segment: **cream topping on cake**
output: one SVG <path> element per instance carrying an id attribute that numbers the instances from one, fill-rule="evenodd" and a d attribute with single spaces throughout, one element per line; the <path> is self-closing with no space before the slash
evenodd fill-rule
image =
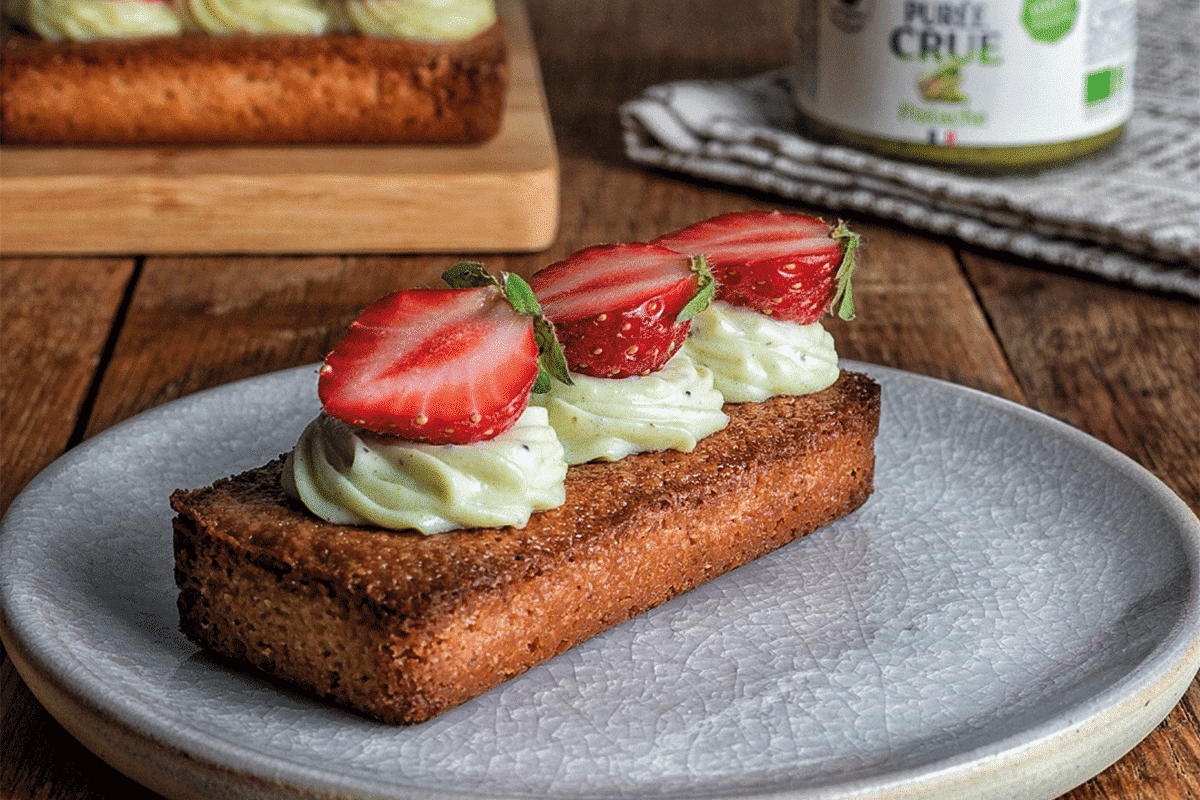
<path id="1" fill-rule="evenodd" d="M 44 39 L 55 41 L 177 36 L 184 29 L 180 16 L 168 3 L 151 0 L 11 0 L 5 6 L 6 14 L 22 24 Z"/>
<path id="2" fill-rule="evenodd" d="M 330 11 L 325 0 L 180 0 L 180 6 L 190 27 L 210 34 L 221 35 L 305 34 L 320 35 L 330 31 Z"/>
<path id="3" fill-rule="evenodd" d="M 371 525 L 397 530 L 412 529 L 428 534 L 463 528 L 512 525 L 523 528 L 533 511 L 554 508 L 565 502 L 564 480 L 567 469 L 562 447 L 542 407 L 530 406 L 510 429 L 490 440 L 463 445 L 429 445 L 377 436 L 322 414 L 309 424 L 285 463 L 283 477 L 284 490 L 304 503 L 317 516 L 336 524 Z"/>
<path id="4" fill-rule="evenodd" d="M 634 453 L 669 449 L 690 452 L 699 440 L 724 427 L 729 421 L 721 409 L 724 398 L 714 389 L 712 372 L 696 365 L 686 354 L 678 353 L 660 370 L 649 375 L 615 379 L 572 374 L 573 386 L 555 382 L 548 394 L 532 396 L 531 403 L 546 407 L 550 423 L 562 442 L 567 463 L 576 464 L 594 460 L 615 461 Z"/>
<path id="5" fill-rule="evenodd" d="M 471 38 L 494 24 L 497 18 L 494 0 L 342 0 L 347 15 L 351 20 L 356 30 L 368 35 L 383 37 L 394 37 L 435 42 L 457 41 Z"/>
<path id="6" fill-rule="evenodd" d="M 4 6 L 5 14 L 47 40 L 71 40 L 176 36 L 187 30 L 219 35 L 321 34 L 355 32 L 378 37 L 411 39 L 439 43 L 469 39 L 496 23 L 497 15 L 494 0 L 8 0 Z"/>
<path id="7" fill-rule="evenodd" d="M 838 357 L 833 338 L 819 322 L 806 325 L 776 319 L 717 300 L 693 319 L 690 336 L 681 350 L 713 372 L 715 388 L 723 394 L 726 402 L 759 402 L 776 395 L 797 395 L 817 392 L 833 384 L 839 375 Z"/>

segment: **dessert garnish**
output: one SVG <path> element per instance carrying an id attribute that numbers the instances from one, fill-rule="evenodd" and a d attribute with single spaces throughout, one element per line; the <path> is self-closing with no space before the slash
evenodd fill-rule
<path id="1" fill-rule="evenodd" d="M 493 0 L 355 0 L 340 0 L 337 4 L 341 12 L 349 19 L 353 29 L 369 35 L 433 42 L 461 41 L 479 33 L 496 22 L 497 12 Z"/>
<path id="2" fill-rule="evenodd" d="M 525 526 L 532 512 L 562 505 L 567 462 L 544 408 L 528 406 L 532 389 L 544 390 L 552 380 L 570 381 L 550 323 L 542 316 L 529 286 L 516 275 L 493 276 L 476 262 L 462 262 L 442 275 L 449 288 L 404 290 L 387 295 L 366 308 L 325 360 L 317 384 L 324 410 L 308 425 L 285 461 L 281 477 L 285 491 L 327 522 L 417 530 L 424 534 L 497 525 Z"/>
<path id="3" fill-rule="evenodd" d="M 184 30 L 183 21 L 175 6 L 163 0 L 15 0 L 10 0 L 2 6 L 7 20 L 24 26 L 43 39 L 54 41 L 67 39 L 72 40 L 177 36 Z"/>
<path id="4" fill-rule="evenodd" d="M 323 35 L 331 30 L 331 11 L 335 11 L 335 5 L 324 0 L 177 0 L 177 5 L 187 27 L 215 35 L 246 35 L 291 34 Z"/>
<path id="5" fill-rule="evenodd" d="M 661 368 L 677 351 L 689 333 L 691 319 L 709 305 L 716 287 L 703 257 L 690 257 L 649 243 L 598 245 L 580 250 L 534 274 L 529 281 L 546 316 L 553 320 L 571 372 L 597 377 L 618 378 L 648 374 Z"/>
<path id="6" fill-rule="evenodd" d="M 493 278 L 479 263 L 462 262 L 443 276 L 451 288 L 402 290 L 383 297 L 366 308 L 322 364 L 317 390 L 324 412 L 356 427 L 408 440 L 439 444 L 464 444 L 493 438 L 510 427 L 527 407 L 530 394 L 541 374 L 544 389 L 551 376 L 570 382 L 550 324 L 540 315 L 536 298 L 525 281 L 514 275 Z"/>
<path id="7" fill-rule="evenodd" d="M 557 383 L 533 402 L 546 408 L 549 422 L 559 436 L 567 463 L 578 464 L 593 460 L 617 461 L 631 454 L 669 449 L 690 452 L 698 441 L 729 424 L 722 395 L 714 388 L 712 373 L 679 352 L 691 329 L 692 320 L 710 304 L 716 288 L 703 256 L 685 256 L 655 245 L 637 243 L 600 245 L 580 250 L 534 274 L 529 282 L 547 316 L 552 318 L 573 376 L 573 384 Z"/>
<path id="8" fill-rule="evenodd" d="M 837 380 L 840 371 L 834 340 L 819 321 L 827 311 L 847 320 L 855 316 L 851 283 L 860 239 L 842 221 L 834 225 L 803 215 L 777 212 L 749 211 L 722 214 L 652 241 L 685 254 L 704 254 L 718 283 L 717 300 L 693 321 L 692 332 L 682 351 L 713 372 L 714 385 L 730 403 L 759 402 L 776 395 L 800 395 L 822 390 Z"/>
<path id="9" fill-rule="evenodd" d="M 719 286 L 717 299 L 773 317 L 803 324 L 817 322 L 828 310 L 847 321 L 855 316 L 851 283 L 860 237 L 841 222 L 831 227 L 827 222 L 807 216 L 780 212 L 748 211 L 720 215 L 654 239 L 652 243 L 686 254 L 704 254 Z"/>
<path id="10" fill-rule="evenodd" d="M 492 0 L 285 0 L 8 0 L 4 13 L 45 40 L 83 40 L 178 36 L 183 32 L 219 35 L 264 35 L 283 34 L 320 35 L 343 32 L 432 43 L 446 43 L 467 40 L 495 24 L 498 16 Z"/>

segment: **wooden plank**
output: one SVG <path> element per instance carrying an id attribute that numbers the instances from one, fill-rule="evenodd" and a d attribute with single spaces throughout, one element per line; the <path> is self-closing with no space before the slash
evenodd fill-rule
<path id="1" fill-rule="evenodd" d="M 135 265 L 130 259 L 109 259 L 89 261 L 32 258 L 0 260 L 0 340 L 4 341 L 5 379 L 0 384 L 0 513 L 4 512 L 23 486 L 67 447 L 103 352 L 112 324 Z"/>
<path id="2" fill-rule="evenodd" d="M 490 141 L 478 146 L 375 146 L 184 148 L 84 148 L 6 147 L 0 166 L 0 249 L 7 253 L 309 253 L 479 251 L 526 251 L 546 248 L 557 231 L 559 192 L 557 154 L 528 17 L 522 0 L 500 0 L 499 6 L 508 26 L 511 55 L 511 84 L 501 131 Z"/>
<path id="3" fill-rule="evenodd" d="M 981 299 L 995 325 L 1017 378 L 1027 393 L 1029 404 L 1106 442 L 1151 470 L 1196 510 L 1200 511 L 1200 352 L 1200 305 L 1105 284 L 1002 263 L 970 254 L 963 257 Z"/>
<path id="4" fill-rule="evenodd" d="M 109 259 L 90 261 L 34 258 L 0 260 L 0 337 L 5 343 L 5 380 L 0 383 L 0 514 L 6 511 L 21 489 L 68 446 L 108 339 L 111 322 L 116 315 L 135 266 L 131 259 Z M 62 775 L 70 775 L 67 785 L 83 786 L 95 778 L 89 767 L 112 771 L 69 736 L 33 698 L 5 654 L 0 649 L 0 776 L 0 797 L 38 797 L 50 771 L 57 782 Z M 149 794 L 114 773 L 112 787 L 127 785 L 135 791 L 121 795 L 136 799 Z"/>
<path id="5" fill-rule="evenodd" d="M 60 726 L 36 700 L 19 676 L 10 660 L 5 657 L 0 670 L 0 743 L 0 796 L 9 800 L 130 800 L 154 800 L 160 796 L 134 782 L 112 768 L 84 747 Z"/>

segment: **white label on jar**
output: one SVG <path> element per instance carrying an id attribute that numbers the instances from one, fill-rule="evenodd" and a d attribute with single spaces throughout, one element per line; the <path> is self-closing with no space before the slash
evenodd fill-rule
<path id="1" fill-rule="evenodd" d="M 946 146 L 1024 146 L 1072 141 L 1107 132 L 1128 120 L 1132 110 L 1136 0 L 1012 0 L 1005 2 L 918 2 L 914 0 L 802 0 L 797 26 L 796 101 L 802 112 L 840 129 L 892 140 Z"/>

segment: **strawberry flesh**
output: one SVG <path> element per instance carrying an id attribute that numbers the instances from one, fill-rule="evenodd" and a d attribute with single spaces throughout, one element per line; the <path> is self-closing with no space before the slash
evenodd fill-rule
<path id="1" fill-rule="evenodd" d="M 806 324 L 818 321 L 831 306 L 842 287 L 842 276 L 848 284 L 849 270 L 841 270 L 847 247 L 844 237 L 834 235 L 845 228 L 833 228 L 823 221 L 802 215 L 760 211 L 723 214 L 655 239 L 653 243 L 689 255 L 704 255 L 718 284 L 717 298 L 780 319 Z"/>
<path id="2" fill-rule="evenodd" d="M 596 377 L 617 378 L 648 374 L 658 370 L 680 349 L 690 330 L 690 316 L 680 320 L 681 313 L 704 286 L 690 258 L 662 247 L 640 243 L 592 246 L 579 251 L 533 275 L 529 282 L 545 315 L 553 322 L 571 371 Z"/>
<path id="3" fill-rule="evenodd" d="M 351 425 L 400 439 L 437 444 L 463 444 L 492 438 L 511 427 L 528 405 L 530 392 L 538 374 L 538 353 L 531 317 L 517 313 L 495 286 L 466 289 L 417 289 L 395 292 L 373 303 L 354 322 L 344 338 L 325 359 L 318 382 L 318 394 L 325 412 Z"/>

